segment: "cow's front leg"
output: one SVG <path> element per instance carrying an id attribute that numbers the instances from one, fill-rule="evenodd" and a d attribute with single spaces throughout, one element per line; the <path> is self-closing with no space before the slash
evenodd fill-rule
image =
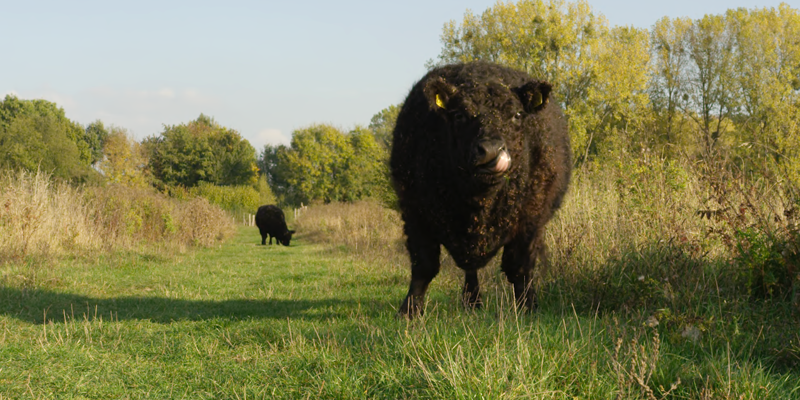
<path id="1" fill-rule="evenodd" d="M 408 237 L 407 246 L 411 262 L 411 281 L 409 287 L 408 294 L 400 305 L 399 314 L 409 319 L 412 319 L 417 316 L 421 316 L 424 312 L 423 308 L 426 291 L 432 279 L 438 274 L 440 267 L 439 259 L 440 253 L 440 243 L 413 235 Z"/>
<path id="2" fill-rule="evenodd" d="M 483 304 L 480 292 L 477 270 L 473 270 L 471 271 L 465 271 L 465 279 L 462 294 L 462 300 L 466 308 L 478 309 L 482 308 Z"/>
<path id="3" fill-rule="evenodd" d="M 536 234 L 531 238 L 516 238 L 504 247 L 502 262 L 502 269 L 505 273 L 509 282 L 513 285 L 516 304 L 519 308 L 523 306 L 529 311 L 535 311 L 537 307 L 537 295 L 532 276 L 535 269 L 536 259 L 542 249 L 541 239 Z"/>

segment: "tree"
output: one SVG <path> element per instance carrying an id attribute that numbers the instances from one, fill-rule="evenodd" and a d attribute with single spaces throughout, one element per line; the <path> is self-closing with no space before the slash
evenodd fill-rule
<path id="1" fill-rule="evenodd" d="M 739 131 L 743 142 L 756 144 L 756 156 L 760 159 L 775 159 L 782 156 L 797 159 L 800 154 L 800 111 L 796 106 L 800 100 L 800 84 L 800 40 L 800 12 L 783 4 L 777 9 L 761 9 L 750 11 L 745 9 L 729 10 L 726 16 L 736 51 L 733 56 L 733 75 L 742 101 L 738 119 Z"/>
<path id="2" fill-rule="evenodd" d="M 105 142 L 110 133 L 105 127 L 102 121 L 98 119 L 85 127 L 84 134 L 84 141 L 86 142 L 90 152 L 90 163 L 94 164 L 102 160 Z"/>
<path id="3" fill-rule="evenodd" d="M 650 107 L 647 92 L 647 85 L 650 78 L 649 40 L 647 31 L 630 27 L 614 27 L 597 50 L 594 80 L 587 93 L 588 103 L 593 109 L 587 126 L 590 136 L 585 149 L 584 160 L 591 154 L 613 154 L 619 150 L 642 144 L 647 139 L 639 135 L 650 118 Z"/>
<path id="4" fill-rule="evenodd" d="M 99 162 L 99 167 L 106 178 L 108 182 L 122 184 L 131 187 L 143 187 L 147 185 L 143 167 L 145 163 L 145 159 L 140 144 L 133 139 L 124 128 L 112 127 L 104 140 L 103 156 L 105 157 Z"/>
<path id="5" fill-rule="evenodd" d="M 32 170 L 39 168 L 52 173 L 56 176 L 67 180 L 84 181 L 95 178 L 96 174 L 89 166 L 92 160 L 92 154 L 89 146 L 85 140 L 84 127 L 66 118 L 64 111 L 55 104 L 45 100 L 21 100 L 8 94 L 0 104 L 0 163 L 5 167 Z"/>
<path id="6" fill-rule="evenodd" d="M 363 198 L 386 198 L 387 192 L 391 190 L 389 183 L 388 150 L 377 142 L 373 132 L 362 127 L 357 127 L 347 135 L 352 149 L 352 155 L 346 162 L 345 171 L 343 175 L 342 185 L 344 189 L 341 195 L 342 200 L 351 201 Z"/>
<path id="7" fill-rule="evenodd" d="M 265 177 L 267 183 L 277 194 L 285 194 L 289 188 L 287 177 L 287 172 L 285 168 L 286 164 L 280 160 L 285 159 L 285 153 L 289 149 L 284 145 L 274 145 L 266 144 L 258 158 L 257 164 L 261 174 Z"/>
<path id="8" fill-rule="evenodd" d="M 688 78 L 688 95 L 686 96 L 691 112 L 686 114 L 695 119 L 701 131 L 704 150 L 707 155 L 713 150 L 721 133 L 725 132 L 731 116 L 737 107 L 736 97 L 733 90 L 734 82 L 732 78 L 733 41 L 723 16 L 707 15 L 694 23 L 688 32 L 691 60 Z"/>
<path id="9" fill-rule="evenodd" d="M 602 15 L 593 11 L 588 2 L 582 0 L 572 3 L 556 0 L 521 0 L 516 3 L 499 2 L 478 17 L 467 11 L 460 25 L 453 20 L 445 25 L 441 37 L 443 47 L 437 64 L 478 60 L 492 61 L 525 71 L 533 76 L 551 82 L 568 118 L 572 142 L 576 160 L 583 159 L 587 148 L 592 146 L 591 134 L 597 130 L 596 124 L 601 122 L 592 115 L 595 107 L 589 103 L 589 92 L 596 83 L 597 55 L 603 41 L 609 34 L 608 23 Z M 429 67 L 437 65 L 430 61 Z"/>
<path id="10" fill-rule="evenodd" d="M 657 21 L 651 30 L 651 50 L 653 69 L 652 79 L 650 83 L 650 98 L 655 117 L 660 142 L 675 144 L 677 140 L 677 131 L 681 130 L 680 123 L 685 120 L 680 115 L 685 107 L 683 97 L 687 92 L 687 69 L 689 61 L 689 53 L 688 32 L 692 25 L 692 20 L 688 18 L 680 18 L 672 19 L 665 17 Z"/>
<path id="11" fill-rule="evenodd" d="M 353 150 L 345 135 L 337 129 L 329 125 L 313 125 L 307 128 L 295 131 L 291 143 L 291 151 L 284 152 L 287 165 L 287 181 L 297 192 L 297 200 L 307 202 L 311 200 L 322 200 L 327 202 L 344 200 L 344 175 L 347 162 L 353 155 Z"/>
<path id="12" fill-rule="evenodd" d="M 257 169 L 254 148 L 234 130 L 221 126 L 211 118 L 201 114 L 197 119 L 188 123 L 172 126 L 165 126 L 160 136 L 151 136 L 142 141 L 148 158 L 148 167 L 158 184 L 171 185 L 195 186 L 200 182 L 207 182 L 219 185 L 255 185 L 257 181 Z"/>
<path id="13" fill-rule="evenodd" d="M 329 125 L 319 124 L 294 131 L 290 147 L 266 145 L 259 158 L 259 166 L 269 184 L 274 192 L 281 200 L 291 204 L 308 203 L 315 201 L 331 202 L 336 201 L 353 201 L 365 198 L 376 198 L 385 201 L 391 197 L 387 162 L 388 152 L 376 139 L 372 131 L 358 126 L 347 133 Z"/>
<path id="14" fill-rule="evenodd" d="M 373 116 L 368 127 L 372 132 L 376 141 L 386 149 L 390 149 L 391 147 L 392 137 L 398 114 L 403 104 L 398 105 L 391 105 Z"/>
<path id="15" fill-rule="evenodd" d="M 241 137 L 236 131 L 225 128 L 213 130 L 209 140 L 216 163 L 212 177 L 211 182 L 220 185 L 253 185 L 257 184 L 258 170 L 255 160 L 256 159 L 255 150 L 249 142 Z"/>

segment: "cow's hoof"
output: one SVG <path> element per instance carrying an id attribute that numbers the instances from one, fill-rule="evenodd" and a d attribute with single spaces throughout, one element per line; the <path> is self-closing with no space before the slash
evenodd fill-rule
<path id="1" fill-rule="evenodd" d="M 478 294 L 465 293 L 462 298 L 462 303 L 465 308 L 473 310 L 478 310 L 483 308 L 483 302 L 482 297 Z"/>
<path id="2" fill-rule="evenodd" d="M 409 296 L 404 299 L 398 311 L 397 316 L 409 320 L 413 320 L 414 318 L 422 316 L 424 313 L 423 307 L 421 306 L 420 301 L 414 299 Z"/>

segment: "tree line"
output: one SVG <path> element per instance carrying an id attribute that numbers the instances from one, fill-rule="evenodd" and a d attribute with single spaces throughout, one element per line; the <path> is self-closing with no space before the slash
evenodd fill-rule
<path id="1" fill-rule="evenodd" d="M 429 65 L 476 60 L 488 60 L 521 69 L 551 82 L 568 118 L 575 159 L 578 164 L 646 149 L 671 157 L 701 158 L 720 154 L 742 161 L 744 168 L 769 163 L 785 172 L 797 182 L 800 165 L 800 22 L 800 12 L 784 3 L 776 8 L 748 9 L 740 8 L 698 19 L 663 17 L 648 30 L 625 26 L 610 26 L 603 16 L 593 11 L 587 1 L 567 2 L 556 0 L 521 0 L 517 2 L 499 3 L 478 15 L 468 11 L 460 22 L 452 21 L 446 24 L 441 35 L 442 49 L 437 59 L 429 61 Z"/>
<path id="2" fill-rule="evenodd" d="M 63 109 L 46 100 L 25 100 L 8 94 L 0 104 L 0 167 L 10 169 L 43 170 L 60 179 L 77 183 L 102 184 L 118 184 L 141 188 L 152 187 L 175 196 L 201 195 L 230 209 L 250 209 L 259 203 L 307 204 L 314 201 L 352 201 L 370 197 L 391 199 L 388 177 L 386 148 L 398 107 L 389 107 L 379 122 L 377 115 L 370 128 L 358 127 L 346 132 L 333 126 L 316 124 L 294 132 L 291 146 L 266 146 L 258 156 L 252 145 L 235 130 L 221 125 L 211 117 L 202 114 L 195 120 L 176 125 L 165 125 L 160 133 L 137 142 L 124 128 L 106 125 L 99 120 L 84 126 L 68 119 Z M 220 192 L 219 187 L 230 187 Z"/>

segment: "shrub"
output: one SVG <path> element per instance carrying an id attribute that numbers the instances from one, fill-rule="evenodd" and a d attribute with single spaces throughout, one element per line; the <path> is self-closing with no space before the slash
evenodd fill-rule
<path id="1" fill-rule="evenodd" d="M 234 186 L 219 186 L 205 182 L 201 182 L 196 186 L 188 189 L 189 193 L 193 195 L 205 198 L 212 204 L 216 205 L 227 211 L 234 213 L 255 213 L 262 202 L 262 193 L 251 186 L 246 185 Z"/>

